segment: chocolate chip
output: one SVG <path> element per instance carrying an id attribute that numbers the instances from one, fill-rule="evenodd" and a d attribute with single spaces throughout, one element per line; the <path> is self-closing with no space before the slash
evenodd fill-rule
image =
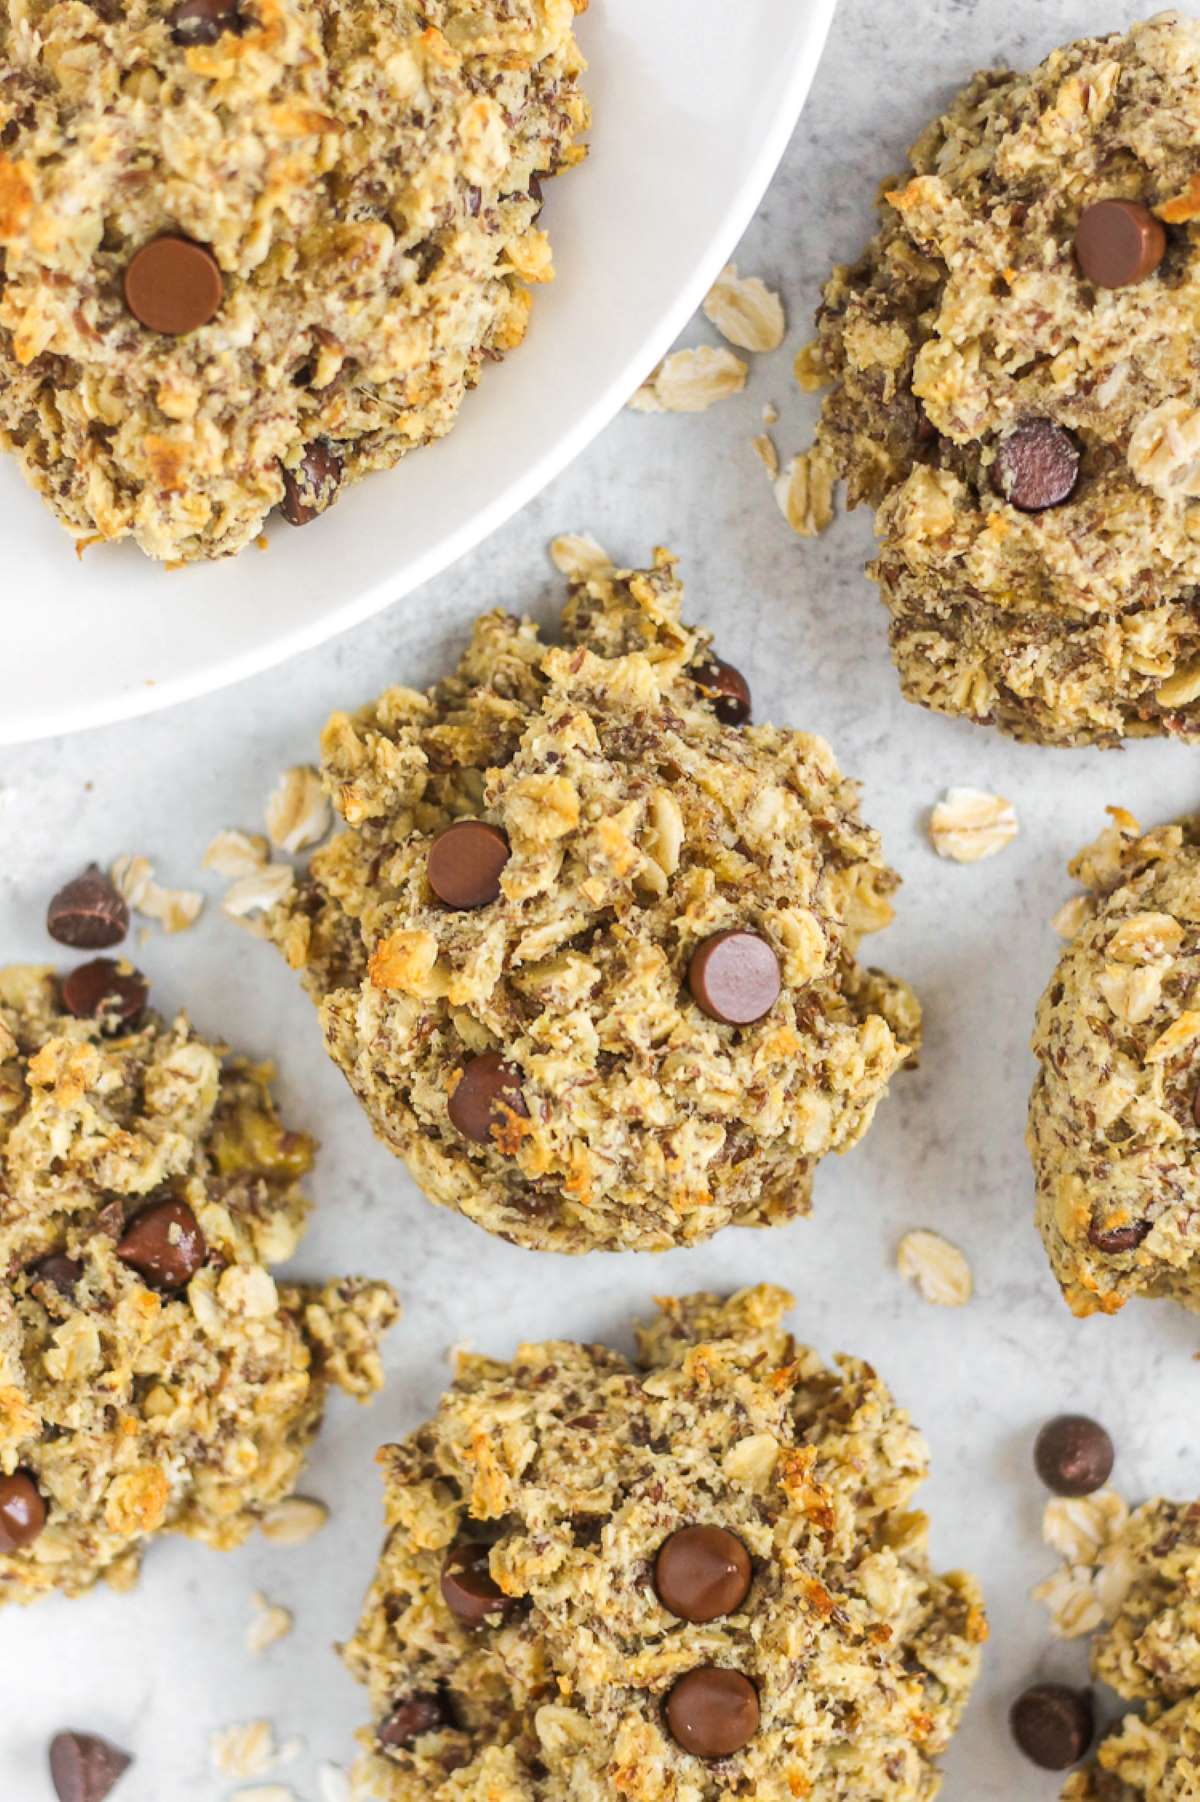
<path id="1" fill-rule="evenodd" d="M 709 936 L 693 952 L 686 977 L 691 994 L 704 1013 L 724 1024 L 746 1025 L 762 1019 L 777 1001 L 781 990 L 779 963 L 774 951 L 766 941 L 754 932 L 732 929 Z"/>
<path id="2" fill-rule="evenodd" d="M 428 880 L 435 894 L 446 906 L 456 910 L 468 910 L 490 905 L 499 897 L 501 875 L 510 855 L 507 837 L 500 828 L 478 819 L 457 821 L 438 833 L 431 843 L 427 861 Z"/>
<path id="3" fill-rule="evenodd" d="M 537 174 L 533 173 L 530 177 L 528 190 L 529 196 L 535 203 L 536 211 L 533 216 L 535 222 L 540 216 L 544 207 L 544 196 L 541 182 Z"/>
<path id="4" fill-rule="evenodd" d="M 715 657 L 710 657 L 691 671 L 692 677 L 703 690 L 708 691 L 716 717 L 723 723 L 732 726 L 741 726 L 750 722 L 752 711 L 751 691 L 745 677 L 732 665 Z"/>
<path id="5" fill-rule="evenodd" d="M 706 1665 L 691 1671 L 675 1684 L 666 1702 L 666 1719 L 673 1738 L 682 1749 L 700 1758 L 714 1759 L 727 1757 L 744 1747 L 759 1728 L 760 1706 L 755 1686 L 740 1672 Z"/>
<path id="6" fill-rule="evenodd" d="M 751 1560 L 745 1546 L 736 1536 L 721 1527 L 696 1524 L 673 1533 L 659 1549 L 654 1568 L 654 1585 L 660 1601 L 675 1616 L 693 1623 L 706 1623 L 736 1612 L 748 1594 L 752 1578 Z"/>
<path id="7" fill-rule="evenodd" d="M 519 1069 L 505 1061 L 499 1053 L 487 1053 L 476 1057 L 467 1063 L 448 1103 L 448 1112 L 451 1123 L 466 1137 L 480 1144 L 493 1144 L 495 1132 L 504 1130 L 510 1112 L 528 1118 L 528 1110 L 521 1091 L 523 1077 Z"/>
<path id="8" fill-rule="evenodd" d="M 224 299 L 224 285 L 220 268 L 210 249 L 181 236 L 169 234 L 151 240 L 136 252 L 126 268 L 124 280 L 125 299 L 131 313 L 145 327 L 160 334 L 176 336 L 192 332 L 210 322 L 220 310 Z"/>
<path id="9" fill-rule="evenodd" d="M 384 1747 L 407 1749 L 422 1735 L 441 1730 L 452 1724 L 440 1694 L 430 1692 L 415 1695 L 399 1703 L 377 1729 L 377 1741 Z"/>
<path id="10" fill-rule="evenodd" d="M 1071 497 L 1078 479 L 1081 453 L 1078 445 L 1069 432 L 1048 418 L 1035 417 L 1022 420 L 1001 440 L 996 453 L 994 476 L 998 491 L 1013 507 L 1026 512 L 1040 512 L 1062 504 Z"/>
<path id="11" fill-rule="evenodd" d="M 320 438 L 305 447 L 298 466 L 294 469 L 282 466 L 284 493 L 281 509 L 286 522 L 297 527 L 310 523 L 326 510 L 336 498 L 344 472 L 344 460 L 328 439 Z"/>
<path id="12" fill-rule="evenodd" d="M 73 1731 L 64 1731 L 55 1735 L 49 1749 L 50 1772 L 59 1802 L 103 1802 L 133 1761 L 130 1755 L 97 1736 Z"/>
<path id="13" fill-rule="evenodd" d="M 0 1554 L 12 1553 L 31 1545 L 42 1531 L 46 1518 L 46 1507 L 32 1477 L 25 1471 L 19 1470 L 10 1475 L 0 1475 Z"/>
<path id="14" fill-rule="evenodd" d="M 223 33 L 238 31 L 240 23 L 236 0 L 181 0 L 168 17 L 174 43 L 184 46 L 215 44 Z"/>
<path id="15" fill-rule="evenodd" d="M 1010 1711 L 1011 1732 L 1019 1747 L 1032 1762 L 1046 1770 L 1064 1770 L 1081 1759 L 1091 1743 L 1094 1725 L 1092 1693 L 1087 1689 L 1078 1691 L 1061 1684 L 1046 1683 L 1033 1686 L 1016 1699 Z"/>
<path id="16" fill-rule="evenodd" d="M 100 1020 L 105 1031 L 117 1031 L 136 1022 L 144 1011 L 148 998 L 148 987 L 143 977 L 129 965 L 102 958 L 78 967 L 64 978 L 61 987 L 62 1002 L 66 1011 L 78 1018 Z"/>
<path id="17" fill-rule="evenodd" d="M 1145 1219 L 1131 1223 L 1107 1227 L 1093 1218 L 1088 1234 L 1089 1240 L 1093 1247 L 1103 1252 L 1113 1254 L 1135 1250 L 1152 1230 L 1152 1222 Z"/>
<path id="18" fill-rule="evenodd" d="M 1193 1096 L 1192 1105 L 1192 1114 L 1195 1124 L 1200 1128 L 1200 1086 L 1199 1084 Z"/>
<path id="19" fill-rule="evenodd" d="M 117 1256 L 134 1270 L 152 1287 L 166 1291 L 183 1289 L 207 1259 L 207 1245 L 192 1210 L 183 1202 L 167 1200 L 150 1205 L 134 1216 L 116 1247 Z"/>
<path id="20" fill-rule="evenodd" d="M 1157 269 L 1166 251 L 1167 240 L 1165 228 L 1149 207 L 1139 201 L 1115 199 L 1097 202 L 1086 208 L 1080 218 L 1075 235 L 1075 250 L 1080 269 L 1086 278 L 1102 288 L 1115 289 L 1142 281 Z"/>
<path id="21" fill-rule="evenodd" d="M 1041 1428 L 1034 1446 L 1035 1467 L 1044 1484 L 1056 1494 L 1071 1497 L 1086 1496 L 1103 1487 L 1111 1475 L 1115 1457 L 1112 1440 L 1103 1426 L 1085 1416 L 1069 1414 L 1052 1419 Z"/>
<path id="22" fill-rule="evenodd" d="M 451 1549 L 444 1563 L 440 1581 L 441 1593 L 451 1613 L 463 1624 L 473 1628 L 488 1624 L 497 1625 L 519 1605 L 518 1599 L 506 1596 L 491 1576 L 489 1565 L 489 1547 L 485 1544 L 461 1541 Z"/>
<path id="23" fill-rule="evenodd" d="M 76 1286 L 83 1273 L 82 1263 L 63 1254 L 50 1254 L 29 1266 L 28 1275 L 32 1281 L 50 1283 L 62 1295 L 68 1299 L 73 1299 Z"/>
<path id="24" fill-rule="evenodd" d="M 116 945 L 126 936 L 130 921 L 128 905 L 105 873 L 93 862 L 81 875 L 65 885 L 51 900 L 47 914 L 47 931 L 57 942 L 75 949 L 101 949 Z"/>

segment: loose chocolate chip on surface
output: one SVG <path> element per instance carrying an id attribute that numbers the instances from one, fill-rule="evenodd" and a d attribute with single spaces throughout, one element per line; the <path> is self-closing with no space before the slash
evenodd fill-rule
<path id="1" fill-rule="evenodd" d="M 280 508 L 286 521 L 293 526 L 302 526 L 312 522 L 334 502 L 345 470 L 343 459 L 328 439 L 318 439 L 306 447 L 297 469 L 282 468 L 285 494 Z"/>
<path id="2" fill-rule="evenodd" d="M 55 1735 L 50 1745 L 49 1756 L 51 1776 L 59 1802 L 103 1802 L 133 1761 L 130 1755 L 97 1736 L 73 1731 L 64 1731 Z"/>
<path id="3" fill-rule="evenodd" d="M 663 1543 L 655 1561 L 654 1582 L 660 1602 L 675 1616 L 693 1623 L 707 1623 L 735 1612 L 746 1598 L 753 1578 L 750 1556 L 737 1536 L 718 1526 L 696 1525 L 678 1530 Z"/>
<path id="4" fill-rule="evenodd" d="M 0 1554 L 11 1553 L 29 1546 L 41 1533 L 46 1517 L 45 1505 L 33 1479 L 27 1472 L 19 1470 L 10 1475 L 0 1475 Z"/>
<path id="5" fill-rule="evenodd" d="M 508 1111 L 528 1118 L 528 1110 L 521 1091 L 522 1074 L 518 1068 L 506 1062 L 499 1053 L 485 1053 L 468 1062 L 448 1103 L 448 1112 L 451 1123 L 466 1137 L 480 1144 L 492 1144 L 495 1130 L 504 1128 Z"/>
<path id="6" fill-rule="evenodd" d="M 723 1024 L 744 1025 L 759 1021 L 772 1009 L 782 989 L 778 960 L 771 946 L 756 933 L 734 929 L 712 935 L 698 946 L 690 959 L 687 981 L 692 996 L 705 1014 Z"/>
<path id="7" fill-rule="evenodd" d="M 32 1281 L 51 1283 L 64 1297 L 73 1298 L 76 1286 L 83 1272 L 83 1264 L 63 1254 L 50 1254 L 29 1266 L 29 1276 Z"/>
<path id="8" fill-rule="evenodd" d="M 500 895 L 500 877 L 511 853 L 507 838 L 502 829 L 477 819 L 456 821 L 437 834 L 431 843 L 427 861 L 427 872 L 430 885 L 438 899 L 451 909 L 466 910 L 491 905 Z"/>
<path id="9" fill-rule="evenodd" d="M 998 492 L 1013 506 L 1025 512 L 1040 512 L 1069 501 L 1078 480 L 1080 461 L 1079 446 L 1069 432 L 1048 418 L 1036 417 L 1020 421 L 999 443 L 994 466 L 994 476 Z"/>
<path id="10" fill-rule="evenodd" d="M 1102 1488 L 1111 1476 L 1115 1455 L 1112 1439 L 1102 1425 L 1085 1416 L 1069 1414 L 1052 1419 L 1041 1428 L 1034 1446 L 1034 1465 L 1044 1484 L 1056 1494 L 1069 1497 L 1086 1496 Z"/>
<path id="11" fill-rule="evenodd" d="M 441 1575 L 441 1592 L 451 1613 L 465 1625 L 472 1627 L 498 1623 L 517 1606 L 516 1599 L 506 1596 L 491 1576 L 489 1565 L 489 1547 L 484 1544 L 461 1542 L 453 1547 L 446 1558 Z"/>
<path id="12" fill-rule="evenodd" d="M 1062 1684 L 1046 1683 L 1033 1686 L 1016 1699 L 1010 1711 L 1011 1732 L 1019 1747 L 1032 1762 L 1046 1770 L 1064 1770 L 1081 1759 L 1091 1743 L 1094 1725 L 1092 1696 L 1089 1690 L 1076 1691 Z"/>
<path id="13" fill-rule="evenodd" d="M 121 967 L 115 960 L 100 958 L 78 967 L 63 979 L 61 990 L 63 1007 L 76 1018 L 102 1020 L 107 1029 L 118 1030 L 135 1022 L 144 1011 L 148 998 L 148 987 L 143 977 L 129 966 Z"/>
<path id="14" fill-rule="evenodd" d="M 377 1741 L 384 1747 L 409 1748 L 421 1735 L 441 1730 L 451 1724 L 447 1710 L 441 1697 L 435 1693 L 421 1693 L 400 1702 L 377 1728 Z"/>
<path id="15" fill-rule="evenodd" d="M 1152 1230 L 1152 1221 L 1141 1220 L 1129 1224 L 1107 1227 L 1093 1218 L 1088 1235 L 1090 1243 L 1097 1249 L 1106 1253 L 1119 1253 L 1136 1249 Z"/>
<path id="16" fill-rule="evenodd" d="M 118 944 L 127 934 L 130 919 L 128 905 L 107 876 L 96 864 L 90 864 L 82 875 L 67 883 L 51 900 L 47 914 L 47 931 L 57 942 L 75 949 L 102 949 Z"/>
<path id="17" fill-rule="evenodd" d="M 734 666 L 715 657 L 711 657 L 692 670 L 692 677 L 702 688 L 713 692 L 713 709 L 716 716 L 722 723 L 732 726 L 741 726 L 750 723 L 752 711 L 751 691 L 745 677 Z"/>
<path id="18" fill-rule="evenodd" d="M 117 1256 L 136 1271 L 152 1287 L 166 1291 L 182 1289 L 203 1265 L 207 1257 L 207 1245 L 192 1210 L 183 1202 L 168 1200 L 152 1204 L 134 1216 L 116 1247 Z"/>
<path id="19" fill-rule="evenodd" d="M 1165 228 L 1148 206 L 1138 201 L 1115 199 L 1097 202 L 1086 208 L 1080 218 L 1075 235 L 1075 250 L 1080 269 L 1086 278 L 1099 286 L 1112 289 L 1143 281 L 1157 269 L 1165 254 L 1167 241 Z"/>
<path id="20" fill-rule="evenodd" d="M 158 333 L 175 336 L 189 333 L 210 322 L 220 310 L 225 296 L 221 271 L 209 248 L 179 236 L 169 234 L 149 241 L 134 254 L 125 271 L 124 290 L 128 309 L 142 325 Z"/>
<path id="21" fill-rule="evenodd" d="M 174 43 L 184 46 L 215 44 L 223 33 L 237 31 L 240 24 L 236 0 L 181 0 L 168 17 Z"/>
<path id="22" fill-rule="evenodd" d="M 759 1727 L 760 1705 L 754 1685 L 740 1672 L 706 1665 L 689 1672 L 673 1686 L 666 1703 L 666 1720 L 673 1738 L 682 1749 L 699 1757 L 710 1759 L 728 1757 L 747 1744 Z"/>

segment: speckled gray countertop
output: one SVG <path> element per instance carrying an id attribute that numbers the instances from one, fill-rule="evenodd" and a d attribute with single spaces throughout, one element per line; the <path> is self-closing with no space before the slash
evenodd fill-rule
<path id="1" fill-rule="evenodd" d="M 795 1331 L 828 1353 L 843 1347 L 872 1360 L 930 1437 L 934 1474 L 925 1492 L 937 1562 L 975 1568 L 988 1590 L 992 1627 L 983 1680 L 946 1765 L 947 1802 L 1050 1802 L 1058 1783 L 1022 1763 L 1004 1723 L 1010 1697 L 1033 1675 L 1082 1674 L 1083 1646 L 1054 1644 L 1028 1590 L 1055 1562 L 1039 1538 L 1042 1495 L 1029 1464 L 1032 1435 L 1044 1415 L 1070 1406 L 1102 1416 L 1119 1446 L 1115 1481 L 1127 1496 L 1200 1494 L 1198 1324 L 1168 1306 L 1133 1306 L 1118 1318 L 1075 1323 L 1059 1300 L 1031 1222 L 1031 1180 L 1022 1142 L 1032 1010 L 1057 952 L 1048 919 L 1069 890 L 1063 866 L 1118 801 L 1150 822 L 1197 804 L 1196 752 L 1149 742 L 1115 754 L 1034 751 L 903 705 L 887 658 L 884 612 L 860 571 L 871 547 L 867 518 L 844 519 L 815 547 L 790 536 L 749 445 L 767 400 L 781 407 L 780 451 L 803 448 L 812 411 L 788 373 L 830 261 L 854 253 L 870 228 L 873 191 L 919 128 L 974 68 L 997 58 L 1030 63 L 1059 41 L 1129 22 L 1137 8 L 1091 0 L 844 0 L 797 137 L 738 258 L 784 292 L 792 324 L 785 352 L 756 362 L 747 393 L 697 418 L 622 416 L 546 494 L 467 561 L 353 635 L 246 685 L 144 722 L 0 754 L 0 918 L 6 956 L 46 956 L 40 921 L 49 892 L 86 857 L 145 851 L 169 882 L 193 883 L 203 847 L 221 826 L 259 826 L 263 800 L 283 766 L 311 757 L 326 712 L 371 696 L 387 679 L 422 684 L 446 668 L 473 613 L 499 601 L 551 617 L 558 585 L 544 548 L 557 531 L 590 530 L 619 558 L 639 562 L 660 542 L 681 552 L 692 614 L 715 625 L 720 649 L 750 676 L 758 714 L 824 733 L 865 787 L 865 808 L 905 880 L 896 924 L 870 954 L 913 981 L 927 1009 L 928 1041 L 919 1072 L 900 1078 L 864 1145 L 819 1173 L 814 1216 L 767 1237 L 735 1231 L 698 1250 L 653 1258 L 537 1259 L 429 1207 L 369 1133 L 319 1045 L 308 1005 L 272 954 L 210 909 L 193 933 L 151 938 L 140 954 L 164 1006 L 189 1001 L 199 1024 L 256 1053 L 279 1055 L 287 1109 L 321 1134 L 313 1228 L 298 1264 L 310 1272 L 362 1269 L 394 1278 L 406 1311 L 388 1346 L 389 1388 L 370 1411 L 336 1400 L 304 1487 L 332 1506 L 330 1526 L 303 1551 L 255 1543 L 226 1558 L 180 1540 L 152 1547 L 138 1592 L 8 1612 L 0 1620 L 0 1797 L 48 1802 L 44 1741 L 63 1723 L 105 1731 L 138 1754 L 119 1802 L 209 1802 L 235 1792 L 206 1763 L 209 1731 L 261 1715 L 305 1749 L 279 1777 L 301 1802 L 323 1802 L 317 1766 L 348 1761 L 364 1703 L 330 1648 L 352 1626 L 381 1532 L 381 1487 L 372 1452 L 434 1405 L 453 1342 L 504 1354 L 520 1336 L 621 1337 L 653 1293 L 777 1278 L 796 1291 Z M 967 869 L 936 860 L 923 833 L 927 808 L 950 783 L 996 789 L 1016 802 L 1022 835 L 998 860 Z M 916 1225 L 936 1227 L 968 1252 L 978 1291 L 965 1310 L 934 1310 L 895 1274 L 896 1241 Z M 243 1647 L 255 1588 L 295 1611 L 296 1633 L 256 1660 Z M 703 323 L 683 341 L 716 341 Z"/>

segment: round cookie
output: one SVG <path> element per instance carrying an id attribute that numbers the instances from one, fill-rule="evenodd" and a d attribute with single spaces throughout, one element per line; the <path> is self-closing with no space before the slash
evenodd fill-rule
<path id="1" fill-rule="evenodd" d="M 857 265 L 836 271 L 826 291 L 818 344 L 800 371 L 810 386 L 832 379 L 810 463 L 814 494 L 844 476 L 850 501 L 877 507 L 878 579 L 891 619 L 891 647 L 906 698 L 1044 744 L 1112 743 L 1130 735 L 1200 736 L 1200 368 L 1192 349 L 1200 295 L 1200 206 L 1193 121 L 1200 106 L 1200 22 L 1171 11 L 1113 37 L 1082 41 L 1055 52 L 1030 75 L 984 71 L 914 145 L 909 169 L 886 186 L 881 229 Z"/>
<path id="2" fill-rule="evenodd" d="M 542 179 L 580 160 L 588 110 L 577 85 L 582 63 L 572 32 L 578 0 L 132 0 L 117 6 L 30 0 L 0 14 L 0 440 L 71 532 L 109 540 L 132 536 L 149 556 L 176 561 L 231 555 L 252 540 L 275 505 L 297 526 L 317 517 L 343 485 L 446 433 L 484 365 L 522 342 L 534 284 L 553 278 L 549 241 L 539 224 Z"/>
<path id="3" fill-rule="evenodd" d="M 1033 1046 L 1040 1065 L 1030 1104 L 1028 1141 L 1036 1176 L 1038 1225 L 1066 1299 L 1075 1313 L 1116 1312 L 1131 1295 L 1164 1296 L 1200 1309 L 1200 1097 L 1198 984 L 1200 980 L 1200 820 L 1189 820 L 1142 834 L 1136 819 L 1112 808 L 1114 824 L 1070 866 L 1089 892 L 1066 905 L 1055 924 L 1071 936 L 1038 1009 Z"/>
<path id="4" fill-rule="evenodd" d="M 779 1325 L 791 1297 L 765 1285 L 722 1300 L 708 1294 L 663 1301 L 632 1362 L 601 1345 L 523 1344 L 510 1364 L 468 1354 L 433 1420 L 384 1454 L 391 1530 L 346 1662 L 370 1691 L 374 1718 L 355 1777 L 379 1802 L 660 1802 L 668 1796 L 707 1802 L 735 1794 L 775 1802 L 815 1795 L 932 1799 L 940 1784 L 935 1761 L 950 1739 L 976 1676 L 987 1621 L 972 1577 L 930 1573 L 926 1518 L 910 1502 L 928 1467 L 925 1444 L 868 1365 L 843 1357 L 832 1370 Z M 450 1580 L 469 1545 L 494 1593 L 486 1614 L 467 1608 Z M 678 1555 L 679 1536 L 702 1529 L 710 1545 Z"/>
<path id="5" fill-rule="evenodd" d="M 147 1536 L 180 1531 L 224 1550 L 241 1543 L 270 1507 L 292 1491 L 332 1383 L 364 1399 L 383 1381 L 376 1343 L 397 1312 L 388 1285 L 349 1279 L 313 1286 L 274 1282 L 267 1266 L 291 1256 L 301 1238 L 307 1206 L 296 1184 L 311 1164 L 313 1143 L 279 1123 L 267 1089 L 268 1070 L 233 1059 L 194 1035 L 183 1017 L 169 1026 L 152 1013 L 123 1023 L 119 1003 L 85 1019 L 65 1014 L 57 977 L 44 967 L 0 968 L 0 1602 L 28 1602 L 52 1590 L 78 1596 L 102 1577 L 119 1590 L 133 1585 Z"/>
<path id="6" fill-rule="evenodd" d="M 383 1139 L 403 1157 L 430 1198 L 525 1246 L 569 1252 L 693 1244 L 731 1222 L 765 1226 L 808 1211 L 815 1163 L 861 1137 L 890 1078 L 919 1039 L 919 1011 L 908 987 L 856 963 L 859 937 L 889 923 L 895 878 L 858 811 L 858 795 L 821 739 L 776 727 L 723 725 L 707 634 L 682 626 L 675 561 L 663 551 L 650 571 L 616 571 L 601 557 L 574 578 L 560 645 L 546 647 L 532 623 L 497 612 L 480 619 L 456 675 L 424 695 L 395 688 L 355 716 L 335 715 L 323 733 L 324 782 L 348 829 L 321 851 L 270 924 L 319 1006 L 325 1041 Z"/>

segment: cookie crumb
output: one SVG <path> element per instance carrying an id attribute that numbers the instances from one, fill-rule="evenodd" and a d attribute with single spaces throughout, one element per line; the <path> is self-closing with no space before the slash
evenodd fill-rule
<path id="1" fill-rule="evenodd" d="M 929 834 L 933 848 L 940 857 L 960 863 L 973 863 L 994 856 L 1011 844 L 1018 834 L 1019 826 L 1015 808 L 1005 797 L 966 786 L 947 789 L 943 799 L 931 810 Z"/>
<path id="2" fill-rule="evenodd" d="M 349 1778 L 342 1767 L 329 1762 L 324 1762 L 319 1766 L 317 1775 L 319 1798 L 319 1802 L 351 1802 L 351 1788 Z"/>
<path id="3" fill-rule="evenodd" d="M 913 1230 L 903 1237 L 897 1250 L 897 1268 L 902 1276 L 913 1280 L 924 1299 L 938 1306 L 957 1307 L 965 1305 L 973 1294 L 973 1279 L 967 1259 L 958 1248 L 938 1234 L 927 1230 Z"/>
<path id="4" fill-rule="evenodd" d="M 774 484 L 775 498 L 782 514 L 797 535 L 804 538 L 815 538 L 830 524 L 833 514 L 834 470 L 824 453 L 816 448 L 791 458 Z"/>
<path id="5" fill-rule="evenodd" d="M 250 916 L 267 912 L 290 893 L 295 885 L 295 873 L 290 865 L 279 863 L 267 863 L 236 880 L 227 891 L 221 903 L 222 912 L 241 923 L 248 923 Z"/>
<path id="6" fill-rule="evenodd" d="M 290 1610 L 271 1602 L 261 1591 L 255 1591 L 253 1598 L 255 1612 L 247 1628 L 246 1635 L 247 1648 L 254 1653 L 261 1653 L 288 1636 L 293 1630 L 294 1618 Z"/>
<path id="7" fill-rule="evenodd" d="M 819 340 L 815 339 L 804 346 L 796 355 L 793 366 L 794 376 L 803 392 L 814 393 L 830 385 L 832 377 L 822 354 Z"/>
<path id="8" fill-rule="evenodd" d="M 757 277 L 744 278 L 739 275 L 736 263 L 729 263 L 715 282 L 703 304 L 703 313 L 730 343 L 753 353 L 766 353 L 779 348 L 786 333 L 786 317 L 780 296 Z"/>
<path id="9" fill-rule="evenodd" d="M 614 567 L 611 559 L 591 534 L 563 534 L 550 541 L 549 555 L 556 568 L 572 581 L 585 581 L 594 575 L 606 575 Z"/>
<path id="10" fill-rule="evenodd" d="M 696 413 L 704 411 L 716 402 L 745 389 L 748 365 L 731 351 L 702 346 L 672 353 L 657 368 L 628 403 L 632 410 L 647 413 Z"/>
<path id="11" fill-rule="evenodd" d="M 263 1718 L 214 1731 L 209 1739 L 210 1756 L 213 1767 L 221 1775 L 232 1778 L 254 1778 L 267 1773 L 278 1758 L 272 1724 Z"/>

